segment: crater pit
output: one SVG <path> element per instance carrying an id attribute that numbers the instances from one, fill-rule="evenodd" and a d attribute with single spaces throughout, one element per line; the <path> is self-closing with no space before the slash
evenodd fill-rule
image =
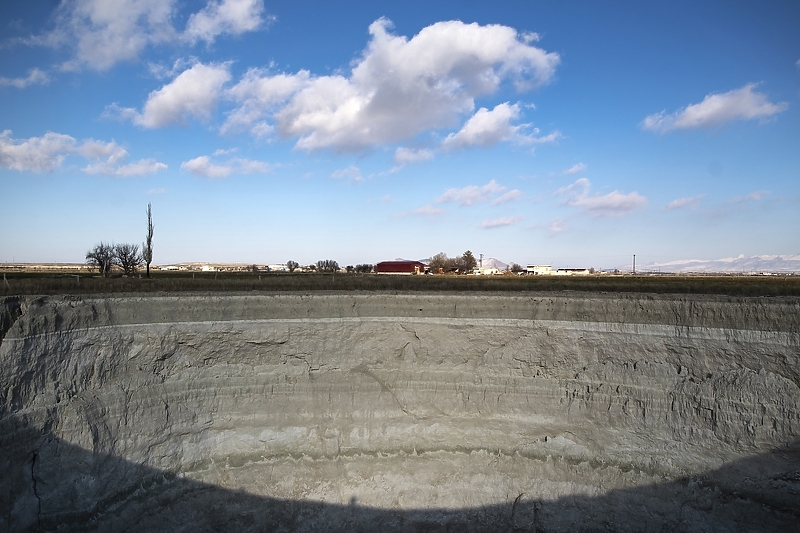
<path id="1" fill-rule="evenodd" d="M 608 294 L 448 294 L 314 293 L 306 294 L 79 297 L 19 297 L 2 300 L 0 368 L 0 531 L 582 531 L 796 531 L 800 510 L 800 299 Z"/>

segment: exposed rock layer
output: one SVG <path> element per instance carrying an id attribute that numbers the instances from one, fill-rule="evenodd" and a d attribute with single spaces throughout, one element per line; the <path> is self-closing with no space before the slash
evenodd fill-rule
<path id="1" fill-rule="evenodd" d="M 1 530 L 169 530 L 262 529 L 308 530 L 331 521 L 350 530 L 380 523 L 384 529 L 457 528 L 559 531 L 600 528 L 624 531 L 671 529 L 764 529 L 797 525 L 800 487 L 797 441 L 800 434 L 800 299 L 575 294 L 565 295 L 339 294 L 9 299 L 3 302 L 0 365 Z"/>

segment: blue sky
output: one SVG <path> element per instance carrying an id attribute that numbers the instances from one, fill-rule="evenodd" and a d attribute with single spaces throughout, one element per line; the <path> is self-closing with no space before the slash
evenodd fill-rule
<path id="1" fill-rule="evenodd" d="M 604 268 L 640 263 L 800 252 L 800 3 L 792 1 L 744 2 L 336 2 L 237 0 L 38 0 L 0 3 L 0 197 L 4 222 L 0 237 L 0 262 L 82 262 L 86 251 L 99 241 L 141 243 L 146 232 L 146 204 L 153 203 L 155 264 L 192 261 L 279 263 L 292 259 L 305 264 L 330 257 L 342 265 L 471 252 L 511 262 Z"/>

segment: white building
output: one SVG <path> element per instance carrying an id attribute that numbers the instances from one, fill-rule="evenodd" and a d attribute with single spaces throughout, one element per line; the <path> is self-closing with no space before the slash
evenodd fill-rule
<path id="1" fill-rule="evenodd" d="M 554 273 L 551 265 L 527 265 L 526 270 L 528 274 L 539 275 L 551 275 Z"/>

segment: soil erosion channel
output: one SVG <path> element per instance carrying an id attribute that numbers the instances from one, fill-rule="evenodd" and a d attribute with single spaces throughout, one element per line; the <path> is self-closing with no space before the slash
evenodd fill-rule
<path id="1" fill-rule="evenodd" d="M 240 531 L 383 530 L 388 531 L 791 530 L 800 519 L 800 299 L 623 294 L 485 294 L 288 293 L 269 295 L 209 295 L 90 297 L 19 297 L 0 299 L 0 531 Z"/>

